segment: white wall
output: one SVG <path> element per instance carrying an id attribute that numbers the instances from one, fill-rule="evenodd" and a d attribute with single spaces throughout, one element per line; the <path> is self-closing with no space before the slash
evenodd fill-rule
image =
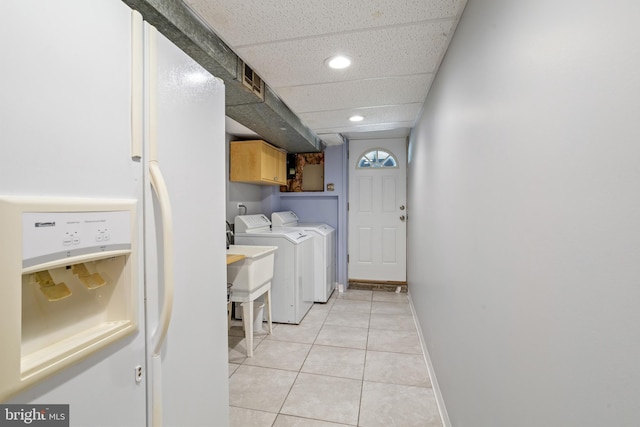
<path id="1" fill-rule="evenodd" d="M 409 287 L 451 421 L 453 426 L 636 426 L 640 421 L 640 116 L 640 3 L 634 0 L 600 2 L 537 0 L 470 0 L 410 141 L 408 277 Z"/>

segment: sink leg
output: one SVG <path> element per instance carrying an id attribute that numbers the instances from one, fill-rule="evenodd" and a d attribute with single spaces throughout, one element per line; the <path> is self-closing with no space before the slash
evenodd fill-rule
<path id="1" fill-rule="evenodd" d="M 271 304 L 270 287 L 266 292 L 265 300 L 265 304 L 267 312 L 268 333 L 268 334 L 272 334 L 272 325 L 271 308 Z"/>
<path id="2" fill-rule="evenodd" d="M 243 311 L 243 323 L 245 331 L 245 338 L 247 349 L 247 356 L 252 358 L 253 354 L 253 301 L 251 301 L 242 303 Z"/>

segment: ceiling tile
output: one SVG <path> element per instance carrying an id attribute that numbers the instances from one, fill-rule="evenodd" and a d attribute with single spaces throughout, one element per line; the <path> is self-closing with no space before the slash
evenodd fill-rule
<path id="1" fill-rule="evenodd" d="M 391 105 L 423 102 L 425 98 L 432 79 L 432 74 L 418 74 L 416 75 L 359 80 L 287 87 L 282 87 L 278 89 L 279 96 L 286 100 L 287 105 L 299 114 L 308 112 L 333 110 L 373 106 Z"/>
<path id="2" fill-rule="evenodd" d="M 369 132 L 372 134 L 378 134 L 384 131 L 394 131 L 400 129 L 411 129 L 414 125 L 414 121 L 408 121 L 404 122 L 375 123 L 362 125 L 350 125 L 338 127 L 333 127 L 325 129 L 322 128 L 313 130 L 319 134 L 323 132 L 335 132 L 348 135 L 355 135 L 356 133 Z M 350 138 L 354 140 L 359 138 Z"/>
<path id="3" fill-rule="evenodd" d="M 270 88 L 307 126 L 318 134 L 377 132 L 398 128 L 402 133 L 412 127 L 424 101 L 467 0 L 361 0 L 355 1 L 333 0 L 182 0 L 261 77 Z M 325 65 L 325 60 L 337 54 L 349 56 L 352 60 L 352 66 L 343 70 L 332 70 Z M 357 112 L 366 117 L 364 122 L 350 123 L 347 118 Z"/>
<path id="4" fill-rule="evenodd" d="M 274 89 L 285 86 L 365 78 L 433 72 L 439 63 L 447 44 L 449 31 L 452 27 L 453 21 L 439 21 L 439 22 L 380 29 L 376 31 L 365 31 L 299 40 L 293 40 L 264 45 L 239 48 L 236 52 Z M 352 58 L 352 66 L 343 70 L 333 70 L 324 65 L 326 58 L 337 54 L 343 54 Z"/>
<path id="5" fill-rule="evenodd" d="M 345 132 L 341 134 L 351 140 L 357 139 L 396 138 L 409 137 L 411 128 L 409 127 L 405 127 L 403 128 L 397 128 L 389 130 L 379 130 L 371 132 L 366 131 L 350 132 Z"/>
<path id="6" fill-rule="evenodd" d="M 298 114 L 304 123 L 317 133 L 323 133 L 328 129 L 335 129 L 335 132 L 343 132 L 355 129 L 367 130 L 371 127 L 377 126 L 375 130 L 382 129 L 389 129 L 397 127 L 409 127 L 413 126 L 414 121 L 422 107 L 422 103 L 407 104 L 396 106 L 387 106 L 364 108 L 358 108 L 346 110 L 339 110 L 305 113 Z M 365 121 L 354 123 L 349 121 L 349 117 L 355 114 L 359 114 L 365 117 Z"/>
<path id="7" fill-rule="evenodd" d="M 234 48 L 245 45 L 262 43 L 294 38 L 298 38 L 350 31 L 375 27 L 382 27 L 429 20 L 455 17 L 459 10 L 459 0 L 380 0 L 358 1 L 330 0 L 279 0 L 276 7 L 273 1 L 255 0 L 248 1 L 210 0 L 184 0 L 193 9 L 215 30 L 218 35 Z"/>

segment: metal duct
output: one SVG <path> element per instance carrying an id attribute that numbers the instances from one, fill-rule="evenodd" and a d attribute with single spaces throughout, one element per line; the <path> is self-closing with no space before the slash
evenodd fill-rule
<path id="1" fill-rule="evenodd" d="M 242 83 L 241 59 L 200 20 L 181 0 L 122 0 L 125 4 L 141 13 L 144 19 L 211 73 L 225 82 L 226 90 L 226 115 L 256 132 L 270 143 L 292 153 L 321 151 L 323 147 L 321 139 L 302 123 L 298 117 L 287 107 L 266 84 L 262 93 L 264 99 Z"/>

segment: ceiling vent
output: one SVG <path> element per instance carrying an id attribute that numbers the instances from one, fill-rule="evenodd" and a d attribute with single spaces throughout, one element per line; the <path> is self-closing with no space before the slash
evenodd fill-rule
<path id="1" fill-rule="evenodd" d="M 243 85 L 253 92 L 257 96 L 264 102 L 264 88 L 265 86 L 263 80 L 255 73 L 251 67 L 250 67 L 240 59 L 238 57 L 239 67 L 239 77 L 242 81 Z"/>

